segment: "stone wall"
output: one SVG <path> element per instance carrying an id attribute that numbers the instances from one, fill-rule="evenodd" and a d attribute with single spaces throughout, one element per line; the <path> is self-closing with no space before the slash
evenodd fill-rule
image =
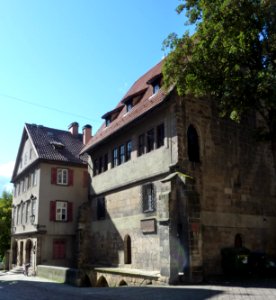
<path id="1" fill-rule="evenodd" d="M 224 247 L 234 246 L 235 234 L 241 234 L 244 246 L 254 251 L 262 251 L 275 255 L 276 247 L 274 242 L 276 235 L 275 219 L 276 215 L 275 204 L 276 197 L 275 186 L 275 177 L 273 169 L 272 157 L 269 145 L 255 140 L 253 131 L 255 122 L 254 116 L 250 116 L 239 124 L 227 119 L 220 118 L 213 104 L 205 100 L 186 99 L 178 102 L 178 109 L 176 110 L 179 154 L 179 168 L 195 179 L 195 188 L 198 195 L 199 202 L 189 201 L 194 205 L 199 205 L 200 209 L 198 229 L 199 242 L 202 246 L 202 267 L 205 275 L 221 272 L 221 263 L 220 250 Z M 187 153 L 187 129 L 191 123 L 196 128 L 199 138 L 200 162 L 190 162 Z M 191 238 L 189 248 L 193 247 Z"/>

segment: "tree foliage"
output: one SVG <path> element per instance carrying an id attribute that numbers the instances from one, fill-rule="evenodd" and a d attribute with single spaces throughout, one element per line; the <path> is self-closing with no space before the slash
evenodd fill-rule
<path id="1" fill-rule="evenodd" d="M 4 257 L 5 253 L 10 247 L 10 242 L 11 234 L 10 236 L 11 228 L 11 220 L 12 200 L 12 195 L 4 190 L 0 199 L 0 257 Z"/>
<path id="2" fill-rule="evenodd" d="M 253 109 L 257 111 L 263 119 L 265 125 L 260 129 L 263 135 L 271 141 L 274 158 L 274 164 L 276 169 L 276 0 L 271 0 L 181 0 L 181 4 L 177 8 L 178 13 L 186 13 L 190 24 L 194 24 L 196 28 L 195 33 L 191 35 L 187 32 L 181 37 L 171 34 L 164 43 L 165 47 L 172 49 L 165 61 L 163 70 L 165 86 L 175 84 L 179 95 L 192 94 L 196 96 L 205 96 L 216 100 L 223 115 L 238 120 L 246 112 Z"/>

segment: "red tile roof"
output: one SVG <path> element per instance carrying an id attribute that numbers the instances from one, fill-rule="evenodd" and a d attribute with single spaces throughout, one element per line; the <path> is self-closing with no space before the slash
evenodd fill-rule
<path id="1" fill-rule="evenodd" d="M 114 120 L 106 127 L 105 122 L 97 132 L 91 139 L 89 143 L 82 149 L 81 153 L 85 153 L 113 134 L 141 116 L 148 111 L 159 104 L 164 101 L 168 93 L 161 88 L 157 93 L 153 95 L 153 91 L 152 86 L 148 83 L 154 78 L 158 78 L 161 74 L 163 61 L 161 61 L 151 69 L 137 80 L 132 86 L 123 98 L 118 104 L 115 109 L 116 110 L 122 106 L 128 100 L 137 95 L 143 94 L 142 99 L 135 105 L 134 105 L 131 111 L 127 112 L 125 107 L 122 109 L 116 119 Z M 104 117 L 115 110 L 111 110 L 110 112 L 105 114 Z"/>

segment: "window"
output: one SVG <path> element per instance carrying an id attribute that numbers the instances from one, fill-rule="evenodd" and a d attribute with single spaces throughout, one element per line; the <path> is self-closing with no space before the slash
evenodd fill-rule
<path id="1" fill-rule="evenodd" d="M 126 111 L 128 112 L 132 110 L 133 106 L 133 105 L 132 101 L 128 101 L 126 104 Z"/>
<path id="2" fill-rule="evenodd" d="M 32 205 L 31 210 L 32 208 L 32 214 L 31 214 L 33 217 L 32 222 L 35 223 L 36 209 L 36 200 L 32 200 Z"/>
<path id="3" fill-rule="evenodd" d="M 105 198 L 103 197 L 99 198 L 97 198 L 97 218 L 98 220 L 102 220 L 105 219 L 106 213 L 106 209 Z"/>
<path id="4" fill-rule="evenodd" d="M 55 239 L 53 242 L 53 259 L 64 259 L 66 256 L 66 241 L 63 239 Z"/>
<path id="5" fill-rule="evenodd" d="M 142 186 L 142 208 L 143 212 L 151 212 L 155 211 L 155 196 L 154 185 L 151 183 L 149 183 Z"/>
<path id="6" fill-rule="evenodd" d="M 108 168 L 108 156 L 107 152 L 104 156 L 104 159 L 103 168 L 105 172 Z"/>
<path id="7" fill-rule="evenodd" d="M 17 205 L 17 209 L 16 222 L 17 226 L 19 223 L 20 209 L 20 205 Z"/>
<path id="8" fill-rule="evenodd" d="M 27 180 L 27 188 L 28 190 L 31 186 L 31 174 L 29 174 Z"/>
<path id="9" fill-rule="evenodd" d="M 31 206 L 30 201 L 27 201 L 26 213 L 26 217 L 25 222 L 27 225 L 29 222 L 29 217 L 31 214 Z"/>
<path id="10" fill-rule="evenodd" d="M 56 221 L 67 221 L 67 202 L 61 201 L 56 201 Z"/>
<path id="11" fill-rule="evenodd" d="M 164 145 L 164 125 L 163 123 L 157 126 L 157 148 L 158 148 Z"/>
<path id="12" fill-rule="evenodd" d="M 131 159 L 132 145 L 132 141 L 128 141 L 126 145 L 126 161 L 127 161 Z"/>
<path id="13" fill-rule="evenodd" d="M 105 123 L 106 123 L 106 127 L 108 127 L 109 126 L 111 122 L 111 118 L 106 118 Z"/>
<path id="14" fill-rule="evenodd" d="M 98 172 L 99 175 L 102 171 L 103 169 L 103 160 L 101 156 L 99 159 Z"/>
<path id="15" fill-rule="evenodd" d="M 131 264 L 131 239 L 129 235 L 126 235 L 124 238 L 124 263 L 127 264 Z"/>
<path id="16" fill-rule="evenodd" d="M 198 135 L 196 130 L 193 125 L 190 125 L 187 132 L 188 151 L 188 157 L 191 162 L 198 162 L 200 161 L 199 154 L 199 146 Z"/>
<path id="17" fill-rule="evenodd" d="M 154 129 L 152 129 L 148 131 L 147 134 L 147 152 L 149 152 L 153 150 L 154 148 Z"/>
<path id="18" fill-rule="evenodd" d="M 112 165 L 114 167 L 119 165 L 118 152 L 118 148 L 114 148 L 113 150 Z"/>
<path id="19" fill-rule="evenodd" d="M 34 170 L 33 177 L 33 184 L 31 185 L 36 186 L 37 185 L 37 181 L 38 177 L 37 179 L 38 175 L 38 170 L 36 170 L 38 169 Z"/>
<path id="20" fill-rule="evenodd" d="M 93 163 L 93 176 L 96 176 L 99 172 L 99 168 L 98 159 L 95 159 Z"/>
<path id="21" fill-rule="evenodd" d="M 63 185 L 67 185 L 68 183 L 68 169 L 57 169 L 57 184 Z"/>
<path id="22" fill-rule="evenodd" d="M 140 156 L 144 154 L 145 150 L 145 136 L 146 135 L 142 134 L 140 136 L 139 134 L 138 141 L 138 156 Z"/>
<path id="23" fill-rule="evenodd" d="M 21 204 L 21 211 L 20 222 L 22 225 L 25 220 L 25 214 L 24 216 L 25 210 L 25 205 L 22 201 Z"/>
<path id="24" fill-rule="evenodd" d="M 51 171 L 51 183 L 54 184 L 66 186 L 72 186 L 74 177 L 73 171 L 72 169 L 58 168 L 52 168 Z"/>
<path id="25" fill-rule="evenodd" d="M 120 156 L 119 162 L 120 164 L 125 162 L 125 145 L 121 145 L 119 148 Z"/>
<path id="26" fill-rule="evenodd" d="M 56 221 L 67 222 L 71 222 L 73 219 L 73 203 L 71 202 L 59 200 L 55 201 L 51 201 L 50 204 L 50 221 Z"/>
<path id="27" fill-rule="evenodd" d="M 32 157 L 33 149 L 31 147 L 29 154 L 29 158 L 31 161 Z"/>
<path id="28" fill-rule="evenodd" d="M 159 91 L 160 87 L 159 83 L 155 83 L 153 86 L 153 94 L 155 94 Z"/>

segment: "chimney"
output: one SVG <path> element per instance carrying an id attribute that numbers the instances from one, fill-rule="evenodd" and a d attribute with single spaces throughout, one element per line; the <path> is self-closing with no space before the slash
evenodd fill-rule
<path id="1" fill-rule="evenodd" d="M 76 122 L 72 122 L 74 123 L 71 123 L 68 127 L 69 132 L 74 136 L 77 136 L 78 134 L 78 130 L 79 124 Z"/>
<path id="2" fill-rule="evenodd" d="M 82 127 L 84 128 L 82 128 L 83 134 L 83 144 L 86 145 L 90 140 L 92 136 L 92 126 L 88 124 Z"/>

